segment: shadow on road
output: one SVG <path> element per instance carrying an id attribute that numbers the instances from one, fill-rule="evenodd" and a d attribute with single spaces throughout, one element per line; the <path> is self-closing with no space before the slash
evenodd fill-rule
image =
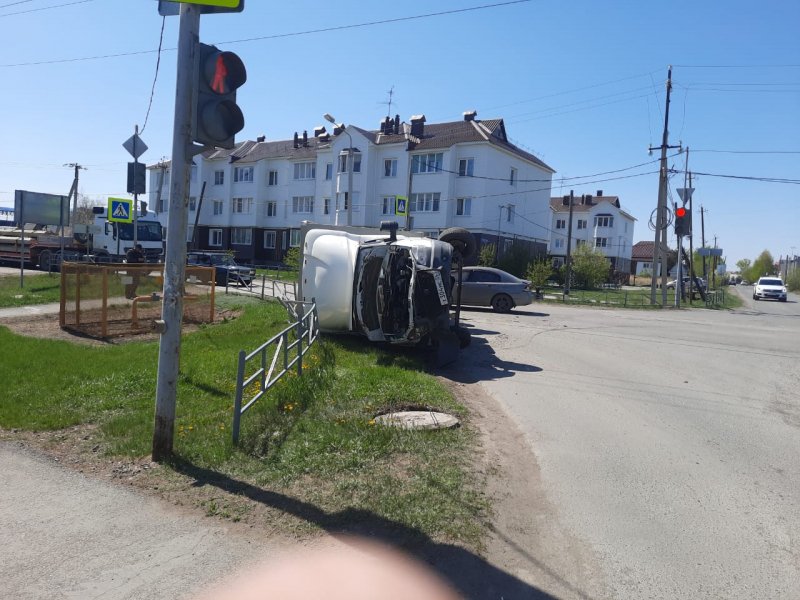
<path id="1" fill-rule="evenodd" d="M 498 332 L 468 328 L 472 336 L 470 346 L 461 351 L 460 359 L 455 363 L 443 369 L 439 373 L 444 377 L 460 383 L 476 383 L 482 381 L 512 377 L 519 372 L 541 372 L 542 368 L 532 365 L 499 359 L 494 350 L 484 337 L 477 337 L 483 335 L 496 335 Z"/>
<path id="2" fill-rule="evenodd" d="M 512 316 L 535 317 L 549 317 L 550 313 L 531 312 L 526 310 L 514 309 L 504 314 Z M 477 307 L 473 307 L 462 307 L 461 311 L 468 314 L 473 312 L 476 313 L 497 314 L 492 308 Z"/>
<path id="3" fill-rule="evenodd" d="M 453 545 L 435 542 L 422 532 L 364 510 L 353 508 L 331 514 L 317 506 L 277 492 L 266 490 L 177 458 L 173 465 L 176 470 L 195 479 L 195 486 L 209 485 L 232 494 L 244 496 L 251 500 L 282 511 L 313 524 L 331 534 L 344 534 L 360 536 L 401 549 L 425 563 L 446 580 L 466 598 L 475 599 L 521 598 L 532 600 L 547 600 L 556 598 L 491 564 L 481 557 L 463 548 Z"/>

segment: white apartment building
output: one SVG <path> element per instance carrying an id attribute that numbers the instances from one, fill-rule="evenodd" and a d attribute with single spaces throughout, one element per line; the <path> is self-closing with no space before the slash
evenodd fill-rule
<path id="1" fill-rule="evenodd" d="M 572 210 L 572 228 L 571 239 L 569 233 L 569 197 L 559 197 L 551 198 L 550 205 L 552 213 L 551 234 L 549 252 L 556 265 L 564 264 L 568 241 L 573 249 L 583 244 L 588 244 L 601 251 L 611 261 L 613 273 L 630 273 L 632 248 L 635 218 L 622 209 L 618 196 L 604 196 L 601 189 L 594 195 L 574 196 Z"/>
<path id="2" fill-rule="evenodd" d="M 301 222 L 308 221 L 324 224 L 347 224 L 348 212 L 353 225 L 377 227 L 384 220 L 397 220 L 402 228 L 421 230 L 434 237 L 449 227 L 464 227 L 474 234 L 479 244 L 497 243 L 500 257 L 516 242 L 526 245 L 533 254 L 545 254 L 549 236 L 546 216 L 553 168 L 508 141 L 503 119 L 479 120 L 472 110 L 459 121 L 427 124 L 424 115 L 411 117 L 410 123 L 401 123 L 399 116 L 382 121 L 378 130 L 367 130 L 351 125 L 336 125 L 329 134 L 323 126 L 289 140 L 268 142 L 264 138 L 238 143 L 233 150 L 217 150 L 196 156 L 190 180 L 188 243 L 199 249 L 233 249 L 238 259 L 259 264 L 281 262 L 288 248 L 299 245 Z M 150 165 L 150 203 L 166 227 L 169 201 L 169 163 Z M 395 214 L 396 197 L 408 197 L 409 216 Z M 352 191 L 347 168 L 348 150 L 353 149 Z"/>

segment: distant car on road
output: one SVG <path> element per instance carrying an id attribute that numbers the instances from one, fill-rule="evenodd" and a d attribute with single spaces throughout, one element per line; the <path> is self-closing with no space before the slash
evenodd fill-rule
<path id="1" fill-rule="evenodd" d="M 515 307 L 531 304 L 535 293 L 531 290 L 529 281 L 521 279 L 499 269 L 488 267 L 464 267 L 462 279 L 461 304 L 467 306 L 490 306 L 497 312 L 507 312 Z M 454 282 L 457 290 L 457 281 Z"/>
<path id="2" fill-rule="evenodd" d="M 783 281 L 778 277 L 760 277 L 756 283 L 753 290 L 753 299 L 757 301 L 763 299 L 775 299 L 783 302 L 787 302 L 787 289 Z"/>
<path id="3" fill-rule="evenodd" d="M 688 277 L 682 277 L 682 286 L 684 289 L 688 289 L 690 278 Z M 707 284 L 705 280 L 701 278 L 697 278 L 696 280 L 703 289 L 707 289 Z M 666 286 L 667 289 L 674 289 L 676 286 L 677 280 L 672 280 L 667 283 Z M 697 285 L 694 282 L 693 285 Z"/>
<path id="4" fill-rule="evenodd" d="M 215 279 L 216 285 L 241 285 L 250 286 L 255 276 L 255 269 L 250 267 L 237 264 L 232 255 L 223 251 L 191 251 L 187 253 L 187 265 L 193 265 L 211 267 L 215 267 Z"/>

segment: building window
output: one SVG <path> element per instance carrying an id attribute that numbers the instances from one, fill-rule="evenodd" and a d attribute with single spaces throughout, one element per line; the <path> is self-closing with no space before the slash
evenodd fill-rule
<path id="1" fill-rule="evenodd" d="M 466 159 L 460 159 L 459 162 L 458 175 L 461 177 L 472 177 L 474 174 L 474 158 L 468 158 Z"/>
<path id="2" fill-rule="evenodd" d="M 608 238 L 600 237 L 596 238 L 595 239 L 595 247 L 599 248 L 603 248 L 607 247 L 608 243 Z"/>
<path id="3" fill-rule="evenodd" d="M 347 158 L 348 154 L 345 152 L 340 155 L 339 160 L 339 173 L 347 172 Z M 360 172 L 361 168 L 361 153 L 357 152 L 353 152 L 354 163 L 353 168 L 353 172 Z"/>
<path id="4" fill-rule="evenodd" d="M 441 172 L 443 160 L 443 153 L 429 153 L 431 154 L 414 155 L 412 158 L 412 173 L 416 174 L 423 173 Z"/>
<path id="5" fill-rule="evenodd" d="M 278 185 L 278 171 L 276 170 L 270 170 L 268 174 L 268 185 L 270 186 L 274 186 Z"/>
<path id="6" fill-rule="evenodd" d="M 391 215 L 395 214 L 396 196 L 384 196 L 382 200 L 382 215 Z"/>
<path id="7" fill-rule="evenodd" d="M 214 172 L 214 185 L 223 185 L 224 183 L 224 171 L 220 170 L 218 170 Z"/>
<path id="8" fill-rule="evenodd" d="M 458 198 L 456 208 L 456 216 L 467 216 L 471 215 L 471 198 Z"/>
<path id="9" fill-rule="evenodd" d="M 290 229 L 290 234 L 289 247 L 300 247 L 300 235 L 301 233 L 299 229 Z"/>
<path id="10" fill-rule="evenodd" d="M 266 201 L 266 217 L 277 217 L 277 201 Z"/>
<path id="11" fill-rule="evenodd" d="M 193 212 L 197 210 L 197 198 L 195 197 L 190 197 L 188 207 L 189 205 L 189 212 Z"/>
<path id="12" fill-rule="evenodd" d="M 276 245 L 276 231 L 264 231 L 264 249 L 274 249 Z"/>
<path id="13" fill-rule="evenodd" d="M 252 209 L 253 199 L 251 198 L 238 198 L 234 197 L 236 198 L 232 198 L 232 214 L 250 214 Z"/>
<path id="14" fill-rule="evenodd" d="M 222 215 L 224 211 L 224 202 L 221 200 L 214 200 L 213 203 L 213 215 Z"/>
<path id="15" fill-rule="evenodd" d="M 584 245 L 585 243 L 586 245 L 586 240 L 582 240 L 578 239 L 575 243 L 576 243 L 576 247 L 579 247 Z"/>
<path id="16" fill-rule="evenodd" d="M 507 221 L 508 223 L 512 223 L 514 222 L 515 214 L 515 205 L 511 204 L 507 205 Z"/>
<path id="17" fill-rule="evenodd" d="M 209 229 L 209 246 L 214 247 L 222 247 L 222 229 Z"/>
<path id="18" fill-rule="evenodd" d="M 197 180 L 197 172 L 198 174 L 197 165 L 192 164 L 190 174 L 190 179 L 193 181 Z"/>
<path id="19" fill-rule="evenodd" d="M 613 217 L 606 215 L 595 216 L 595 227 L 613 227 Z"/>
<path id="20" fill-rule="evenodd" d="M 577 222 L 577 228 L 578 230 L 585 229 L 587 228 L 587 224 L 588 224 L 587 220 L 583 219 L 579 219 Z"/>
<path id="21" fill-rule="evenodd" d="M 303 162 L 299 163 L 294 163 L 294 179 L 298 180 L 315 179 L 316 166 L 315 162 Z"/>
<path id="22" fill-rule="evenodd" d="M 556 229 L 565 229 L 566 227 L 566 220 L 564 219 L 557 219 L 556 222 Z"/>
<path id="23" fill-rule="evenodd" d="M 564 247 L 566 241 L 562 238 L 556 238 L 554 242 L 554 246 L 556 249 L 560 249 Z"/>
<path id="24" fill-rule="evenodd" d="M 333 163 L 327 163 L 326 165 L 325 178 L 326 180 L 330 180 L 332 179 L 333 169 Z"/>
<path id="25" fill-rule="evenodd" d="M 242 245 L 252 245 L 252 228 L 231 228 L 231 244 Z"/>
<path id="26" fill-rule="evenodd" d="M 329 198 L 324 198 L 323 201 L 323 214 L 325 215 L 329 215 L 330 213 L 330 207 L 331 199 Z"/>
<path id="27" fill-rule="evenodd" d="M 397 177 L 397 159 L 384 159 L 384 177 Z"/>
<path id="28" fill-rule="evenodd" d="M 415 193 L 411 195 L 410 204 L 409 208 L 411 212 L 438 212 L 440 204 L 440 195 L 439 191 L 434 193 Z"/>
<path id="29" fill-rule="evenodd" d="M 300 197 L 293 197 L 292 202 L 292 212 L 306 214 L 313 213 L 314 207 L 314 196 L 302 196 Z"/>
<path id="30" fill-rule="evenodd" d="M 512 167 L 510 170 L 509 181 L 510 185 L 515 186 L 517 182 L 517 169 Z"/>
<path id="31" fill-rule="evenodd" d="M 252 182 L 254 169 L 251 165 L 248 167 L 234 167 L 234 182 Z"/>

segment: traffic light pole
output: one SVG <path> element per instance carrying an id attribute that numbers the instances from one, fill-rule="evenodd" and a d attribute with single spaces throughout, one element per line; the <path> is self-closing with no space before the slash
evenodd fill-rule
<path id="1" fill-rule="evenodd" d="M 183 284 L 185 276 L 187 221 L 187 202 L 190 168 L 193 151 L 191 136 L 193 102 L 194 56 L 199 36 L 201 7 L 193 4 L 181 3 L 180 14 L 172 159 L 172 174 L 170 187 L 163 295 L 162 318 L 159 324 L 161 335 L 160 339 L 152 459 L 158 463 L 172 455 L 178 378 L 179 373 L 183 298 Z"/>

